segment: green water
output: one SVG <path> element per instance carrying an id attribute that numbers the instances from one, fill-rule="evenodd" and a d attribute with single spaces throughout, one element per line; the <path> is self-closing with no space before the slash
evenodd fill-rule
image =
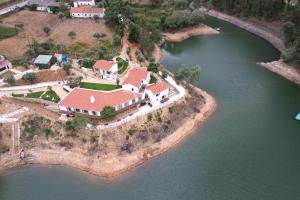
<path id="1" fill-rule="evenodd" d="M 90 200 L 94 199 L 117 200 L 128 199 L 145 200 L 216 200 L 259 200 L 293 200 L 300 199 L 300 123 L 294 120 L 295 113 L 300 112 L 300 88 L 264 69 L 255 65 L 256 61 L 269 61 L 278 59 L 279 53 L 267 42 L 253 35 L 224 22 L 208 18 L 208 24 L 214 27 L 221 27 L 222 34 L 217 36 L 194 37 L 179 44 L 166 44 L 164 63 L 172 72 L 183 63 L 189 65 L 198 64 L 202 66 L 202 76 L 198 85 L 216 97 L 219 103 L 217 112 L 197 133 L 188 138 L 174 149 L 131 172 L 114 180 L 106 180 L 72 169 L 55 166 L 30 166 L 10 171 L 0 178 L 0 200 L 63 200 L 67 199 L 76 200 Z"/>

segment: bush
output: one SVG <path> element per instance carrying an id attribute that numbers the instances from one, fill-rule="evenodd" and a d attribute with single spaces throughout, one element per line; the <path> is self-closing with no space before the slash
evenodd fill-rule
<path id="1" fill-rule="evenodd" d="M 159 64 L 159 63 L 152 62 L 148 65 L 147 70 L 155 73 L 158 73 L 160 65 Z"/>
<path id="2" fill-rule="evenodd" d="M 27 73 L 22 76 L 22 80 L 29 82 L 32 84 L 33 84 L 36 79 L 37 79 L 36 74 L 32 72 L 29 72 Z"/>
<path id="3" fill-rule="evenodd" d="M 15 79 L 14 75 L 8 75 L 4 77 L 3 82 L 7 83 L 11 85 L 14 85 L 15 83 Z"/>
<path id="4" fill-rule="evenodd" d="M 286 41 L 287 44 L 289 44 L 293 42 L 296 38 L 297 37 L 297 33 L 296 29 L 295 24 L 289 21 L 287 22 L 285 22 L 283 26 L 283 31 Z"/>
<path id="5" fill-rule="evenodd" d="M 84 59 L 79 62 L 79 63 L 81 67 L 88 68 L 92 68 L 96 61 L 93 59 Z"/>
<path id="6" fill-rule="evenodd" d="M 0 144 L 0 154 L 3 154 L 9 151 L 10 150 L 9 146 L 8 146 L 4 144 Z"/>
<path id="7" fill-rule="evenodd" d="M 109 106 L 105 106 L 101 112 L 101 118 L 104 119 L 109 120 L 114 118 L 117 114 L 117 113 L 114 107 Z"/>
<path id="8" fill-rule="evenodd" d="M 14 27 L 5 27 L 1 25 L 0 28 L 0 39 L 8 38 L 16 35 L 17 33 L 17 29 Z"/>

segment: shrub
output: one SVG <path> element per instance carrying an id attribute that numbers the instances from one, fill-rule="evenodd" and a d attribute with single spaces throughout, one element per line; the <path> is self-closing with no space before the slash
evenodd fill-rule
<path id="1" fill-rule="evenodd" d="M 117 114 L 117 113 L 114 107 L 109 106 L 105 106 L 101 112 L 101 118 L 104 119 L 109 120 L 114 118 Z"/>
<path id="2" fill-rule="evenodd" d="M 147 116 L 147 120 L 150 121 L 152 121 L 152 114 L 150 112 Z"/>
<path id="3" fill-rule="evenodd" d="M 159 63 L 152 62 L 148 65 L 147 70 L 155 73 L 158 73 L 160 65 L 159 64 Z"/>
<path id="4" fill-rule="evenodd" d="M 7 83 L 11 85 L 14 85 L 15 83 L 15 79 L 14 75 L 8 75 L 4 77 L 3 82 Z"/>
<path id="5" fill-rule="evenodd" d="M 29 82 L 32 84 L 33 84 L 36 79 L 37 79 L 36 74 L 32 72 L 27 72 L 29 73 L 25 73 L 22 77 L 22 80 Z"/>

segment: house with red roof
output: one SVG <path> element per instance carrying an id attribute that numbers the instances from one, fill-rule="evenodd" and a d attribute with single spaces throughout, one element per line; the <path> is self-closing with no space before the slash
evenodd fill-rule
<path id="1" fill-rule="evenodd" d="M 125 110 L 140 103 L 145 99 L 145 95 L 140 93 L 131 92 L 126 90 L 121 89 L 112 91 L 103 91 L 87 89 L 79 88 L 75 88 L 58 103 L 60 113 L 65 114 L 83 114 L 96 117 L 101 117 L 101 112 L 105 106 L 110 106 L 114 107 L 117 112 L 120 112 Z"/>
<path id="2" fill-rule="evenodd" d="M 122 83 L 122 87 L 125 91 L 126 90 L 138 93 L 142 88 L 147 86 L 149 84 L 150 80 L 150 72 L 147 71 L 147 68 L 143 67 L 137 67 L 130 70 L 125 78 Z"/>
<path id="3" fill-rule="evenodd" d="M 9 69 L 12 68 L 12 65 L 10 61 L 6 60 L 3 58 L 4 59 L 0 60 L 0 74 L 3 73 Z"/>
<path id="4" fill-rule="evenodd" d="M 73 3 L 74 7 L 87 6 L 95 6 L 95 0 L 74 0 Z"/>
<path id="5" fill-rule="evenodd" d="M 100 78 L 108 80 L 115 81 L 117 77 L 118 73 L 118 68 L 117 64 L 112 61 L 102 60 L 97 60 L 94 65 L 93 67 L 94 73 L 100 77 Z"/>
<path id="6" fill-rule="evenodd" d="M 103 18 L 104 16 L 105 10 L 104 8 L 100 8 L 89 6 L 82 6 L 80 7 L 71 7 L 70 12 L 71 17 L 82 18 L 93 18 L 94 16 L 98 16 L 99 18 Z"/>
<path id="7" fill-rule="evenodd" d="M 168 100 L 170 92 L 170 87 L 167 83 L 163 82 L 159 82 L 157 83 L 156 83 L 149 85 L 145 88 L 145 92 L 149 99 L 153 105 L 156 105 Z"/>

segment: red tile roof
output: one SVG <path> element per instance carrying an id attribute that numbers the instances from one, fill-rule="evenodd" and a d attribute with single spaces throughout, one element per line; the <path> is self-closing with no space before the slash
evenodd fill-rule
<path id="1" fill-rule="evenodd" d="M 154 94 L 158 94 L 163 91 L 169 89 L 169 85 L 167 83 L 163 82 L 157 82 L 159 83 L 152 84 L 146 87 L 147 90 L 149 90 Z"/>
<path id="2" fill-rule="evenodd" d="M 114 63 L 112 61 L 102 60 L 97 60 L 93 67 L 95 69 L 100 69 L 105 70 L 107 71 L 111 69 Z"/>
<path id="3" fill-rule="evenodd" d="M 104 9 L 102 8 L 97 8 L 89 6 L 82 6 L 80 7 L 71 7 L 70 12 L 71 14 L 76 13 L 97 13 L 97 14 L 105 12 L 104 11 Z"/>
<path id="4" fill-rule="evenodd" d="M 122 84 L 124 85 L 129 84 L 133 85 L 134 86 L 139 87 L 141 85 L 142 81 L 147 79 L 149 73 L 145 67 L 140 67 L 132 69 L 128 72 L 128 76 L 125 79 Z"/>
<path id="5" fill-rule="evenodd" d="M 99 111 L 101 112 L 104 107 L 107 106 L 112 106 L 114 107 L 131 100 L 139 97 L 143 95 L 141 94 L 132 92 L 124 90 L 117 90 L 109 92 L 106 92 L 94 90 L 78 88 L 75 88 L 63 99 L 57 104 L 60 106 L 69 107 L 86 110 L 95 111 Z M 94 103 L 91 102 L 92 97 L 94 99 Z"/>
<path id="6" fill-rule="evenodd" d="M 6 67 L 7 65 L 11 65 L 11 63 L 7 60 L 4 60 L 0 61 L 0 68 Z"/>

